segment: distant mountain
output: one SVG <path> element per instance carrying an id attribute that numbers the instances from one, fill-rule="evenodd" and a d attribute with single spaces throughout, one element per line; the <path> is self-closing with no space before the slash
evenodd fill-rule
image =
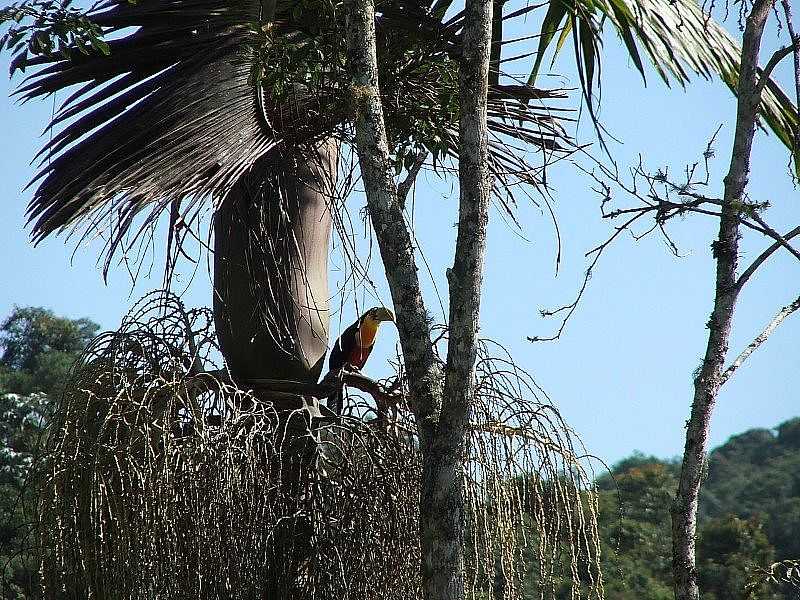
<path id="1" fill-rule="evenodd" d="M 767 567 L 777 560 L 800 559 L 800 418 L 794 418 L 773 429 L 753 429 L 731 438 L 709 454 L 708 473 L 701 492 L 698 539 L 698 568 L 703 600 L 745 600 L 744 586 L 753 567 Z M 611 473 L 597 478 L 600 495 L 600 524 L 607 598 L 611 600 L 665 600 L 672 599 L 670 505 L 680 471 L 680 462 L 636 453 L 616 464 Z M 758 585 L 749 598 L 798 600 L 800 591 Z"/>
<path id="2" fill-rule="evenodd" d="M 782 423 L 773 430 L 754 429 L 731 438 L 722 446 L 714 450 L 709 457 L 708 476 L 704 484 L 700 507 L 701 518 L 718 517 L 727 514 L 734 514 L 743 518 L 756 518 L 761 522 L 770 541 L 775 547 L 777 559 L 800 558 L 800 417 Z"/>

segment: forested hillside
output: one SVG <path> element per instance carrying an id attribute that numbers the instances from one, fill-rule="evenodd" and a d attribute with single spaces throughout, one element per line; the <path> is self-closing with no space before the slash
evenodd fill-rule
<path id="1" fill-rule="evenodd" d="M 763 429 L 753 429 L 732 438 L 712 454 L 703 499 L 700 506 L 702 518 L 716 518 L 732 513 L 742 517 L 759 519 L 768 537 L 775 547 L 777 559 L 800 558 L 800 417 L 779 424 L 774 431 Z"/>
<path id="2" fill-rule="evenodd" d="M 800 417 L 778 425 L 774 430 L 754 429 L 733 437 L 712 452 L 709 458 L 708 475 L 701 492 L 698 550 L 698 565 L 704 600 L 736 600 L 746 598 L 744 590 L 748 573 L 754 566 L 767 567 L 775 561 L 800 558 Z M 672 597 L 670 566 L 670 502 L 677 484 L 679 463 L 637 453 L 617 464 L 610 474 L 597 479 L 601 491 L 601 526 L 607 596 L 614 600 L 665 600 Z M 797 599 L 799 590 L 782 590 L 760 586 L 752 597 Z"/>
<path id="3" fill-rule="evenodd" d="M 737 600 L 746 598 L 744 588 L 752 566 L 767 567 L 776 560 L 800 558 L 800 417 L 778 425 L 774 430 L 754 429 L 735 436 L 712 452 L 700 507 L 701 522 L 698 544 L 700 577 L 705 600 Z M 33 598 L 35 594 L 36 568 L 29 556 L 21 552 L 33 506 L 31 495 L 24 485 L 24 477 L 33 459 L 50 399 L 56 396 L 71 364 L 99 329 L 92 321 L 62 319 L 40 308 L 19 308 L 0 327 L 0 519 L 0 558 L 3 562 L 2 599 Z M 597 479 L 600 495 L 600 526 L 606 595 L 609 600 L 665 600 L 672 599 L 670 505 L 677 484 L 678 462 L 635 453 Z M 761 585 L 753 598 L 772 600 L 797 599 L 797 591 L 780 591 Z"/>

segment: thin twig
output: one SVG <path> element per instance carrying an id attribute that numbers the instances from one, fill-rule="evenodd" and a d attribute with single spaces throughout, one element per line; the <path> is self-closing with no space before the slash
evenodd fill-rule
<path id="1" fill-rule="evenodd" d="M 771 73 L 780 61 L 794 51 L 797 47 L 797 40 L 792 44 L 781 48 L 775 51 L 764 68 L 761 72 L 761 76 L 756 89 L 756 93 L 760 96 L 764 88 L 770 80 Z"/>
<path id="2" fill-rule="evenodd" d="M 424 164 L 428 154 L 425 150 L 420 150 L 417 154 L 411 167 L 405 179 L 397 185 L 397 197 L 402 209 L 405 209 L 407 195 L 415 183 L 419 172 Z"/>
<path id="3" fill-rule="evenodd" d="M 764 343 L 781 323 L 790 315 L 800 308 L 800 295 L 793 302 L 783 307 L 773 318 L 767 326 L 739 355 L 724 371 L 720 377 L 720 388 L 744 362 L 748 359 L 750 355 Z"/>
<path id="4" fill-rule="evenodd" d="M 781 235 L 767 224 L 757 212 L 753 212 L 752 217 L 762 228 L 768 236 L 772 238 L 791 253 L 796 258 L 800 261 L 800 252 L 788 243 L 787 239 Z"/>
<path id="5" fill-rule="evenodd" d="M 741 290 L 745 284 L 766 259 L 784 245 L 780 241 L 776 241 L 762 252 L 742 273 L 736 283 L 736 289 Z M 783 240 L 787 241 L 800 234 L 800 226 L 793 229 L 782 236 Z"/>

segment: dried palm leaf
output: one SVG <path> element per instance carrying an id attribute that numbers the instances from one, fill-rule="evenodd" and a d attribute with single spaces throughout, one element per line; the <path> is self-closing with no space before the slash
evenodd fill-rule
<path id="1" fill-rule="evenodd" d="M 36 243 L 54 232 L 81 225 L 85 235 L 105 237 L 109 258 L 130 232 L 136 232 L 135 218 L 144 213 L 137 230 L 143 233 L 168 206 L 179 207 L 185 222 L 203 199 L 213 198 L 217 204 L 258 159 L 279 147 L 305 147 L 329 135 L 349 141 L 350 96 L 340 50 L 342 13 L 336 1 L 276 2 L 270 10 L 256 0 L 171 0 L 167 2 L 108 0 L 90 15 L 108 37 L 108 53 L 73 49 L 65 55 L 17 56 L 11 69 L 27 66 L 40 68 L 25 80 L 17 93 L 25 100 L 71 89 L 48 128 L 67 123 L 42 149 L 36 189 L 28 210 Z M 460 40 L 460 23 L 439 20 L 426 4 L 409 0 L 382 3 L 378 24 L 382 62 L 382 88 L 389 127 L 400 165 L 410 148 L 427 148 L 435 160 L 448 156 L 457 158 L 457 57 Z M 553 150 L 569 148 L 559 112 L 549 110 L 545 102 L 565 94 L 538 90 L 528 85 L 495 85 L 492 90 L 490 115 L 493 132 L 493 170 L 498 177 L 521 176 L 529 183 L 537 181 L 536 170 L 525 159 L 530 146 Z M 519 148 L 504 141 L 510 138 L 522 143 Z"/>

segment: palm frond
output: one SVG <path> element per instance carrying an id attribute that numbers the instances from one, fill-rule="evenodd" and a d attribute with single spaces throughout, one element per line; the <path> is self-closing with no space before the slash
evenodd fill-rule
<path id="1" fill-rule="evenodd" d="M 92 17 L 110 37 L 135 27 L 135 32 L 109 41 L 110 54 L 72 52 L 68 57 L 40 57 L 32 61 L 43 67 L 24 82 L 18 93 L 25 101 L 82 85 L 66 99 L 50 126 L 74 119 L 48 142 L 40 152 L 41 167 L 34 181 L 41 180 L 29 207 L 29 219 L 34 221 L 34 241 L 83 219 L 96 223 L 114 212 L 123 225 L 150 203 L 163 207 L 180 198 L 198 199 L 224 193 L 251 164 L 277 143 L 277 139 L 261 126 L 256 96 L 249 82 L 249 64 L 238 58 L 249 31 L 244 25 L 258 19 L 258 1 L 184 0 L 130 4 L 124 0 L 109 0 Z"/>
<path id="2" fill-rule="evenodd" d="M 82 228 L 85 236 L 103 236 L 107 242 L 105 266 L 143 213 L 133 239 L 148 229 L 169 206 L 178 207 L 186 221 L 208 197 L 220 203 L 235 183 L 263 156 L 281 146 L 301 147 L 333 134 L 347 142 L 350 98 L 341 35 L 343 15 L 336 2 L 297 2 L 278 0 L 265 16 L 261 0 L 184 0 L 150 1 L 107 0 L 89 15 L 107 37 L 107 53 L 75 48 L 58 55 L 17 55 L 11 68 L 37 67 L 16 92 L 25 101 L 67 91 L 68 95 L 48 126 L 52 136 L 39 153 L 39 170 L 32 183 L 37 185 L 28 212 L 35 242 L 64 229 Z M 382 4 L 377 20 L 384 106 L 395 152 L 423 148 L 436 159 L 458 154 L 457 57 L 460 53 L 462 16 L 437 18 L 426 1 L 393 0 Z M 545 101 L 565 96 L 560 90 L 541 90 L 525 84 L 492 86 L 489 124 L 495 136 L 492 155 L 494 174 L 535 184 L 537 171 L 524 158 L 532 146 L 552 151 L 569 149 L 570 143 L 561 126 L 562 111 L 548 108 Z"/>
<path id="3" fill-rule="evenodd" d="M 617 31 L 638 71 L 645 77 L 642 55 L 648 58 L 661 79 L 668 85 L 673 82 L 684 85 L 690 81 L 692 73 L 710 79 L 717 76 L 735 93 L 737 84 L 741 50 L 739 44 L 724 28 L 705 13 L 695 0 L 551 0 L 540 31 L 541 35 L 537 54 L 529 80 L 532 85 L 540 71 L 545 52 L 551 47 L 557 31 L 572 30 L 575 41 L 574 50 L 585 95 L 591 105 L 593 83 L 595 78 L 592 67 L 599 64 L 599 38 L 601 21 L 610 22 Z M 798 122 L 797 108 L 774 81 L 770 81 L 763 94 L 760 112 L 767 124 L 787 147 L 792 148 L 792 133 Z M 556 48 L 556 54 L 563 43 L 563 34 Z"/>

